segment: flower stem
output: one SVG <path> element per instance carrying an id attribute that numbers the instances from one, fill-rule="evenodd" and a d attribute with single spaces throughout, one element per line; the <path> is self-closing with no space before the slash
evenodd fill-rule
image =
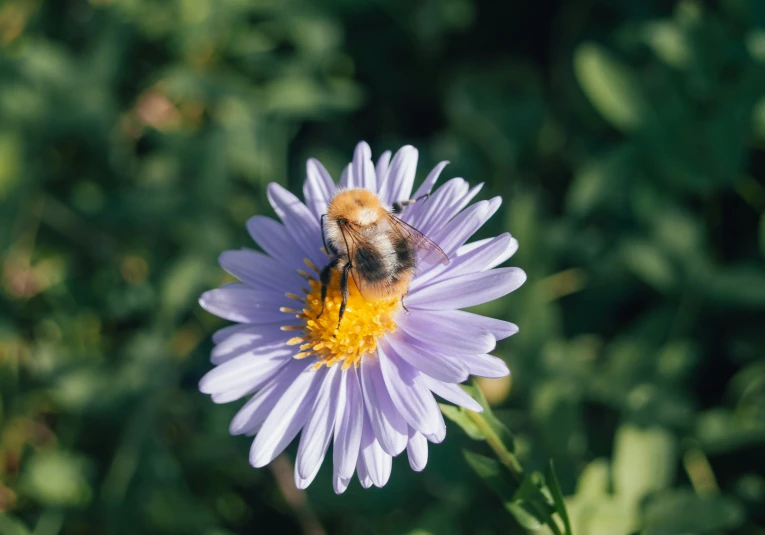
<path id="1" fill-rule="evenodd" d="M 497 433 L 484 416 L 484 414 L 466 410 L 464 411 L 481 432 L 485 438 L 486 442 L 494 452 L 499 460 L 508 470 L 516 482 L 520 487 L 526 478 L 524 471 L 516 455 L 507 448 Z M 526 502 L 536 513 L 538 519 L 542 520 L 549 528 L 554 535 L 564 535 L 553 516 L 547 509 L 544 504 L 540 503 L 535 500 L 530 500 Z M 479 389 L 478 384 L 474 384 L 475 388 Z M 567 529 L 567 535 L 571 535 Z"/>
<path id="2" fill-rule="evenodd" d="M 519 484 L 523 481 L 524 477 L 523 470 L 516 456 L 507 449 L 498 436 L 481 414 L 471 411 L 466 411 L 467 414 L 484 435 L 487 443 L 496 454 L 500 462 L 508 469 Z"/>

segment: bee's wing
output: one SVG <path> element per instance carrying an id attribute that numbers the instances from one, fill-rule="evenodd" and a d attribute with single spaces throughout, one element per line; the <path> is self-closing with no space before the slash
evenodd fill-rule
<path id="1" fill-rule="evenodd" d="M 349 258 L 352 262 L 355 257 L 356 251 L 360 248 L 368 246 L 363 235 L 349 225 L 341 225 L 340 228 L 348 253 Z M 363 298 L 368 301 L 371 301 L 364 293 L 362 289 L 361 279 L 357 269 L 352 266 L 350 270 L 356 287 Z"/>
<path id="2" fill-rule="evenodd" d="M 441 264 L 445 265 L 449 264 L 449 258 L 437 244 L 419 231 L 392 214 L 388 214 L 388 219 L 392 230 L 403 238 L 413 243 L 420 253 L 420 258 L 425 262 L 431 264 Z"/>

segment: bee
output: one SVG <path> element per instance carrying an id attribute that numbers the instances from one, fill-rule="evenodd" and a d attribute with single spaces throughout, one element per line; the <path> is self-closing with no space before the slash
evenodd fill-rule
<path id="1" fill-rule="evenodd" d="M 405 310 L 403 301 L 415 272 L 418 259 L 430 263 L 449 264 L 448 258 L 439 246 L 416 229 L 397 217 L 405 207 L 428 197 L 428 194 L 415 199 L 396 202 L 389 206 L 382 202 L 376 194 L 366 189 L 357 188 L 341 191 L 333 198 L 321 220 L 321 229 L 325 248 L 331 259 L 329 263 L 320 273 L 322 307 L 317 317 L 323 313 L 327 290 L 333 271 L 338 271 L 340 275 L 340 289 L 342 298 L 338 320 L 339 327 L 347 304 L 349 276 L 353 277 L 354 282 L 363 298 L 369 301 L 398 296 Z"/>

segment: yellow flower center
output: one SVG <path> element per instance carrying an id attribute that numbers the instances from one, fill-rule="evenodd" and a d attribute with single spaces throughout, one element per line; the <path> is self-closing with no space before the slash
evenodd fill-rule
<path id="1" fill-rule="evenodd" d="M 394 331 L 398 327 L 393 318 L 401 307 L 399 296 L 372 301 L 367 301 L 358 291 L 352 277 L 349 277 L 348 286 L 349 294 L 343 317 L 338 328 L 338 317 L 342 299 L 339 284 L 339 273 L 333 272 L 324 303 L 324 308 L 322 313 L 321 283 L 302 269 L 299 273 L 308 279 L 310 289 L 303 289 L 307 297 L 301 298 L 293 293 L 286 296 L 305 302 L 302 312 L 282 307 L 283 312 L 296 313 L 297 317 L 305 320 L 305 326 L 282 327 L 286 330 L 302 330 L 303 334 L 288 341 L 288 345 L 299 345 L 301 352 L 295 355 L 296 360 L 312 356 L 318 359 L 315 368 L 319 368 L 323 365 L 329 367 L 341 361 L 344 370 L 353 365 L 359 366 L 363 355 L 373 353 L 377 347 L 377 340 L 387 332 Z M 320 271 L 307 259 L 306 264 L 318 273 Z"/>

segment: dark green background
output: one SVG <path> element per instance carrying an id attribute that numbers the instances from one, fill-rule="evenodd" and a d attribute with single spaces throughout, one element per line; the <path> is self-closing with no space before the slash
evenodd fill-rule
<path id="1" fill-rule="evenodd" d="M 523 288 L 479 311 L 518 323 L 521 332 L 498 346 L 513 371 L 512 383 L 484 384 L 498 416 L 515 432 L 523 465 L 531 470 L 554 458 L 579 535 L 764 534 L 765 515 L 765 2 L 758 0 L 668 1 L 330 0 L 6 0 L 0 3 L 0 506 L 1 535 L 332 533 L 343 534 L 483 534 L 524 532 L 461 458 L 463 446 L 490 454 L 451 424 L 446 442 L 431 448 L 427 470 L 414 474 L 401 456 L 385 489 L 362 490 L 356 481 L 339 498 L 332 493 L 328 461 L 306 494 L 283 493 L 293 449 L 271 469 L 252 470 L 247 464 L 248 439 L 227 436 L 228 421 L 242 402 L 218 407 L 195 388 L 209 367 L 210 334 L 225 323 L 199 309 L 197 295 L 225 280 L 215 260 L 222 250 L 251 245 L 243 223 L 255 213 L 272 214 L 263 190 L 272 180 L 300 192 L 306 157 L 319 157 L 337 178 L 358 140 L 368 140 L 376 154 L 410 142 L 420 150 L 419 181 L 441 159 L 453 162 L 443 174 L 486 184 L 479 198 L 503 195 L 505 205 L 480 234 L 513 233 L 521 247 L 512 261 L 530 276 Z"/>

